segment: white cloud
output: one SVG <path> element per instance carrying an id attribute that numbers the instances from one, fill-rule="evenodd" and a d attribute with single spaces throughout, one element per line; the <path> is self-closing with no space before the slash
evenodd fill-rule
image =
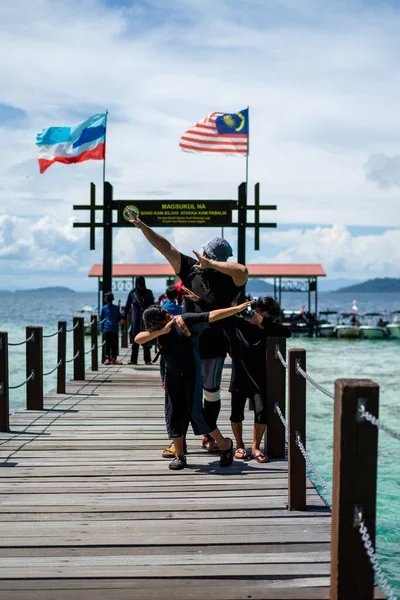
<path id="1" fill-rule="evenodd" d="M 30 254 L 31 269 L 65 270 L 70 276 L 101 258 L 101 252 L 88 252 L 88 232 L 71 229 L 71 218 L 84 221 L 86 214 L 73 215 L 72 204 L 88 202 L 88 181 L 101 182 L 101 164 L 93 162 L 71 167 L 56 165 L 41 177 L 36 169 L 34 138 L 39 129 L 52 125 L 72 124 L 107 106 L 110 110 L 107 143 L 107 173 L 115 188 L 115 197 L 234 198 L 246 164 L 239 159 L 181 154 L 177 145 L 180 136 L 193 122 L 213 110 L 238 110 L 250 104 L 251 132 L 250 180 L 261 182 L 262 202 L 278 204 L 278 223 L 400 226 L 397 191 L 397 165 L 377 167 L 374 155 L 397 156 L 398 144 L 400 88 L 397 81 L 400 11 L 376 3 L 371 11 L 359 0 L 350 4 L 336 0 L 322 6 L 319 0 L 249 0 L 244 11 L 240 0 L 191 0 L 189 9 L 186 0 L 134 2 L 129 6 L 112 6 L 97 0 L 71 0 L 68 5 L 44 0 L 18 0 L 0 5 L 0 80 L 5 83 L 0 91 L 0 102 L 20 108 L 27 113 L 19 129 L 0 128 L 0 215 L 32 220 L 27 235 L 19 234 L 0 246 L 0 260 L 7 261 L 7 268 L 0 267 L 6 280 L 21 267 L 10 257 Z M 128 229 L 115 233 L 114 260 L 159 260 L 135 244 Z M 189 247 L 195 239 L 198 248 L 208 233 L 176 230 L 170 234 L 178 242 Z M 302 246 L 301 252 L 316 260 L 318 248 L 313 253 Z M 290 240 L 286 238 L 288 256 L 294 255 Z M 358 240 L 346 241 L 354 253 Z M 358 278 L 369 274 L 367 263 Z M 378 246 L 389 242 L 379 235 Z M 389 231 L 390 247 L 397 245 Z"/>

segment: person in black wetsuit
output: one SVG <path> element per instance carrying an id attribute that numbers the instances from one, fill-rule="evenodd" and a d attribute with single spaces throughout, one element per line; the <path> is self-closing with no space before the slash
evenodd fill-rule
<path id="1" fill-rule="evenodd" d="M 232 362 L 232 371 L 229 391 L 231 392 L 231 423 L 236 442 L 235 459 L 247 459 L 247 454 L 242 435 L 242 425 L 246 400 L 251 398 L 254 408 L 254 422 L 253 439 L 251 455 L 257 462 L 263 463 L 268 461 L 267 455 L 259 449 L 265 430 L 267 420 L 266 403 L 266 339 L 270 336 L 290 338 L 291 334 L 290 330 L 277 322 L 281 312 L 280 306 L 274 298 L 266 297 L 258 301 L 255 307 L 253 315 L 250 321 L 238 317 L 227 320 L 224 325 L 230 339 Z"/>
<path id="2" fill-rule="evenodd" d="M 185 288 L 194 294 L 185 299 L 183 312 L 200 312 L 229 307 L 243 288 L 248 278 L 248 271 L 246 266 L 227 261 L 232 254 L 232 249 L 229 243 L 221 238 L 216 238 L 206 245 L 202 254 L 194 251 L 195 258 L 182 254 L 165 239 L 146 225 L 136 216 L 132 214 L 131 223 L 141 230 L 146 238 L 168 261 L 185 286 Z M 217 324 L 202 333 L 199 343 L 199 352 L 202 363 L 202 369 L 204 396 L 204 409 L 207 421 L 212 426 L 216 426 L 221 406 L 220 397 L 220 389 L 223 366 L 228 345 L 222 325 Z M 203 439 L 202 446 L 210 452 L 219 451 L 211 436 L 206 435 Z M 175 449 L 171 446 L 172 454 Z"/>
<path id="3" fill-rule="evenodd" d="M 229 466 L 233 459 L 233 445 L 231 439 L 223 437 L 218 428 L 208 423 L 202 405 L 202 386 L 200 362 L 196 346 L 199 333 L 211 323 L 231 316 L 243 310 L 252 303 L 248 302 L 241 305 L 229 308 L 199 313 L 187 313 L 173 318 L 162 306 L 151 306 L 144 313 L 144 321 L 146 329 L 135 337 L 135 343 L 144 344 L 154 339 L 165 361 L 165 377 L 166 421 L 168 436 L 174 440 L 175 452 L 175 457 L 168 467 L 174 470 L 183 469 L 186 465 L 186 461 L 184 449 L 184 437 L 187 427 L 187 420 L 189 415 L 195 435 L 204 434 L 210 434 L 217 443 L 220 451 L 220 466 Z"/>

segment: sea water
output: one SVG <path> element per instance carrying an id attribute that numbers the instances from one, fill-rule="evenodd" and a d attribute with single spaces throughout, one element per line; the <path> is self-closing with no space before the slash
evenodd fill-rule
<path id="1" fill-rule="evenodd" d="M 304 348 L 307 352 L 307 372 L 317 381 L 332 392 L 335 379 L 346 377 L 371 379 L 380 385 L 380 419 L 400 432 L 400 340 L 353 340 L 303 337 L 288 339 L 288 348 Z M 400 480 L 400 441 L 394 439 L 384 432 L 379 431 L 377 521 L 377 553 L 386 575 L 400 598 L 400 527 L 399 504 Z M 57 330 L 57 320 L 67 320 L 70 328 L 75 311 L 86 305 L 96 306 L 97 294 L 51 293 L 0 293 L 0 331 L 8 331 L 10 343 L 25 340 L 25 325 L 43 325 L 45 335 Z M 307 451 L 322 476 L 331 487 L 332 475 L 333 427 L 333 400 L 307 384 Z M 400 310 L 400 294 L 364 294 L 356 296 L 360 312 Z M 25 346 L 9 347 L 9 371 L 10 385 L 16 385 L 25 380 Z M 354 294 L 329 293 L 319 293 L 319 310 L 350 311 Z M 57 336 L 44 340 L 44 372 L 50 371 L 57 364 Z M 10 409 L 14 411 L 25 406 L 25 387 L 10 391 Z M 305 303 L 303 294 L 283 294 L 282 305 L 288 309 L 298 309 Z M 56 373 L 44 378 L 44 390 L 49 391 L 56 386 Z M 67 359 L 73 356 L 72 334 L 68 334 Z M 67 368 L 67 378 L 72 377 L 72 363 Z M 90 348 L 90 337 L 85 337 L 86 348 Z M 125 298 L 125 294 L 120 293 L 122 302 Z"/>

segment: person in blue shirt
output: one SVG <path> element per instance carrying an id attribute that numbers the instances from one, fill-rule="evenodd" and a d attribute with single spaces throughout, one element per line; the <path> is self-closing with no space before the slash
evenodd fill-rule
<path id="1" fill-rule="evenodd" d="M 178 296 L 178 291 L 175 286 L 171 285 L 172 286 L 167 287 L 165 292 L 166 296 L 166 300 L 161 302 L 162 307 L 166 309 L 170 314 L 174 316 L 182 314 L 183 308 L 182 306 L 178 304 L 177 300 Z"/>
<path id="2" fill-rule="evenodd" d="M 114 297 L 112 292 L 108 292 L 103 296 L 106 303 L 102 308 L 100 315 L 100 331 L 104 334 L 105 342 L 105 359 L 104 364 L 120 364 L 117 359 L 118 353 L 118 327 L 121 316 L 118 306 L 113 304 Z"/>

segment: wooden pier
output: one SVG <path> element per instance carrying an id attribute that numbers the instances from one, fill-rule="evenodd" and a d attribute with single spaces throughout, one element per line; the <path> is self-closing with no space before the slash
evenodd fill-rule
<path id="1" fill-rule="evenodd" d="M 166 439 L 163 412 L 164 399 L 157 366 L 126 366 L 101 366 L 98 372 L 87 372 L 85 381 L 68 382 L 66 395 L 46 394 L 44 411 L 18 411 L 10 417 L 10 433 L 0 433 L 1 484 L 0 537 L 0 599 L 80 599 L 167 598 L 177 595 L 184 599 L 217 598 L 223 599 L 268 598 L 329 598 L 330 543 L 331 525 L 330 515 L 311 483 L 307 484 L 307 512 L 287 511 L 287 463 L 281 459 L 262 466 L 252 461 L 235 461 L 231 468 L 220 469 L 217 457 L 200 450 L 200 438 L 189 437 L 188 469 L 172 473 L 161 455 Z M 229 433 L 227 372 L 224 376 L 223 410 L 220 423 L 224 432 Z M 246 428 L 246 438 L 250 441 L 251 417 L 249 413 Z"/>

